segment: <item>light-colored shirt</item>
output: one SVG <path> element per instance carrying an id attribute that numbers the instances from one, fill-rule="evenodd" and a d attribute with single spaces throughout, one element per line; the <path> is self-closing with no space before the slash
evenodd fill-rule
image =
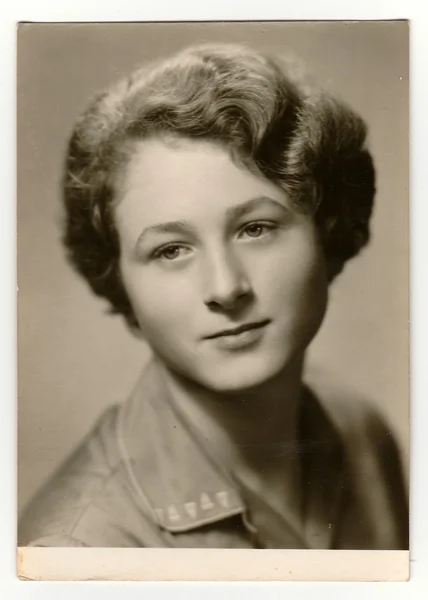
<path id="1" fill-rule="evenodd" d="M 252 522 L 251 512 L 245 504 L 243 491 L 215 460 L 202 440 L 177 411 L 168 395 L 154 363 L 146 368 L 129 401 L 108 408 L 85 439 L 29 504 L 18 526 L 18 545 L 42 546 L 139 547 L 366 549 L 408 549 L 408 504 L 399 455 L 393 436 L 377 413 L 367 404 L 345 397 L 318 398 L 306 387 L 301 404 L 296 456 L 301 468 L 301 518 L 298 525 L 281 518 L 275 535 Z"/>

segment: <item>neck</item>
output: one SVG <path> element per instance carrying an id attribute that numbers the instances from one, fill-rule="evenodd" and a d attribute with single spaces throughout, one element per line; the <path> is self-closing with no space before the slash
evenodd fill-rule
<path id="1" fill-rule="evenodd" d="M 303 360 L 303 355 L 270 380 L 257 387 L 233 394 L 221 393 L 206 389 L 161 366 L 171 399 L 177 409 L 210 447 L 219 460 L 233 471 L 238 466 L 245 465 L 256 470 L 263 469 L 263 465 L 269 464 L 271 470 L 275 464 L 283 468 L 292 461 L 294 446 L 296 442 L 301 389 L 301 383 Z"/>

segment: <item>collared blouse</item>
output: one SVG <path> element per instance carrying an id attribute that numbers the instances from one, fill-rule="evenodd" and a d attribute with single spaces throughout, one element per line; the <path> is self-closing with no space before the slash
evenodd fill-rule
<path id="1" fill-rule="evenodd" d="M 196 433 L 174 408 L 153 362 L 144 371 L 133 393 L 127 402 L 108 408 L 85 439 L 30 503 L 19 523 L 17 544 L 37 546 L 247 548 L 334 549 L 408 549 L 408 507 L 399 454 L 393 436 L 373 408 L 359 401 L 334 397 L 319 399 L 307 387 L 302 397 L 296 455 L 301 467 L 302 518 L 298 525 L 280 518 L 274 536 L 269 528 L 256 527 L 239 487 L 220 466 Z"/>

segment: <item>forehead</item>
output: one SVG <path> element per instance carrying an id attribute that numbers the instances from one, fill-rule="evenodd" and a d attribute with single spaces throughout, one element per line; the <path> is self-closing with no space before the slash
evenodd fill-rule
<path id="1" fill-rule="evenodd" d="M 233 205 L 237 205 L 257 196 L 267 196 L 286 204 L 287 200 L 284 192 L 270 181 L 249 171 L 245 166 L 234 160 L 227 149 L 217 144 L 206 141 L 179 139 L 152 139 L 136 142 L 122 180 L 120 199 L 116 211 L 119 219 L 135 218 L 147 225 L 160 220 L 183 219 L 197 219 L 204 216 L 224 213 Z"/>

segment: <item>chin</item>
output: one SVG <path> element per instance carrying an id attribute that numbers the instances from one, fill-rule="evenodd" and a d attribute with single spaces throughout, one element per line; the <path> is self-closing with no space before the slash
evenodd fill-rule
<path id="1" fill-rule="evenodd" d="M 230 360 L 226 364 L 218 365 L 207 373 L 200 373 L 195 378 L 202 386 L 215 392 L 223 394 L 237 394 L 246 392 L 259 387 L 268 382 L 284 369 L 288 363 L 288 357 L 279 357 L 262 360 L 252 360 L 249 358 L 241 360 Z"/>

